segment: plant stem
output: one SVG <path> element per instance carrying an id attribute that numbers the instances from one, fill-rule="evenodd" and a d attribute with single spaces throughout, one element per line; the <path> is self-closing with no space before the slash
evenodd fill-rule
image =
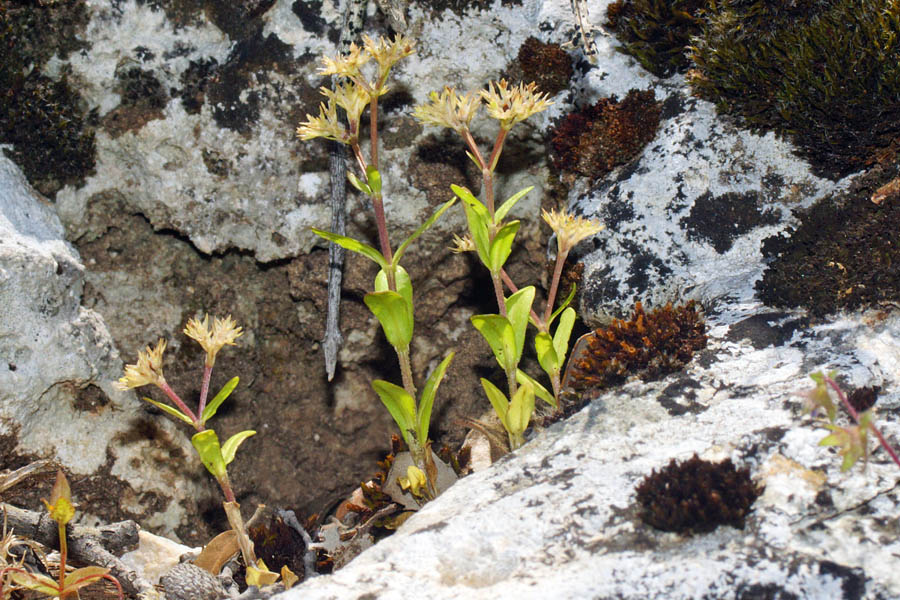
<path id="1" fill-rule="evenodd" d="M 835 391 L 845 408 L 858 425 L 860 422 L 860 418 L 858 413 L 850 403 L 846 396 L 835 381 L 826 375 L 824 375 L 824 379 L 829 386 Z M 880 444 L 890 456 L 893 461 L 900 467 L 900 458 L 894 450 L 888 443 L 874 423 L 870 423 L 869 428 L 877 437 Z"/>
<path id="2" fill-rule="evenodd" d="M 65 575 L 67 555 L 67 550 L 66 527 L 64 523 L 58 521 L 58 531 L 60 546 L 59 575 L 59 590 L 65 590 Z"/>
<path id="3" fill-rule="evenodd" d="M 212 365 L 205 365 L 204 370 L 201 388 L 201 392 L 197 414 L 202 417 L 202 415 L 205 409 L 207 400 L 212 369 Z"/>
<path id="4" fill-rule="evenodd" d="M 417 391 L 413 381 L 410 357 L 408 347 L 406 350 L 402 350 L 395 348 L 401 368 L 401 373 L 404 389 L 409 393 L 411 397 L 415 399 Z"/>
<path id="5" fill-rule="evenodd" d="M 377 96 L 374 96 L 370 102 L 370 163 L 377 169 L 379 164 L 378 159 L 378 137 L 377 130 L 378 108 L 378 103 Z"/>
<path id="6" fill-rule="evenodd" d="M 491 277 L 493 284 L 495 296 L 500 314 L 505 317 L 507 316 L 507 311 L 505 299 L 503 292 L 503 286 L 500 274 L 496 274 L 492 272 Z"/>
<path id="7" fill-rule="evenodd" d="M 164 391 L 171 401 L 175 404 L 177 408 L 191 419 L 193 425 L 197 431 L 203 431 L 205 428 L 194 413 L 179 397 L 164 380 L 157 383 L 158 387 Z"/>
<path id="8" fill-rule="evenodd" d="M 518 292 L 518 288 L 504 269 L 501 269 L 500 275 L 506 287 L 510 290 L 511 294 Z M 540 331 L 548 332 L 546 324 L 537 314 L 532 307 L 530 310 L 530 316 Z"/>
<path id="9" fill-rule="evenodd" d="M 544 316 L 544 323 L 549 323 L 553 310 L 563 267 L 569 251 L 557 253 L 556 261 L 550 287 L 547 298 Z"/>

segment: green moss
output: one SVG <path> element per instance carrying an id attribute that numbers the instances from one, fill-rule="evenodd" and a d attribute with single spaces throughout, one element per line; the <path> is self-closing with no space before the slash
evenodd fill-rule
<path id="1" fill-rule="evenodd" d="M 747 125 L 758 130 L 772 130 L 790 137 L 818 174 L 837 178 L 871 164 L 875 156 L 900 138 L 900 4 L 895 0 L 799 0 L 776 2 L 769 0 L 710 0 L 703 32 L 691 50 L 696 67 L 688 77 L 696 94 L 714 102 L 720 111 L 738 116 Z"/>
<path id="2" fill-rule="evenodd" d="M 666 77 L 676 72 L 684 72 L 691 66 L 686 53 L 691 37 L 701 32 L 700 10 L 706 5 L 707 0 L 618 0 L 607 7 L 607 26 L 615 30 L 617 37 L 625 44 L 617 49 L 636 58 L 645 69 L 660 77 Z"/>

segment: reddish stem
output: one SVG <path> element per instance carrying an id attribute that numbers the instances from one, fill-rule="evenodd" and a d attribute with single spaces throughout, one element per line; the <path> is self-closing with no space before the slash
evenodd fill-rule
<path id="1" fill-rule="evenodd" d="M 212 369 L 212 365 L 205 365 L 204 368 L 199 405 L 197 413 L 201 418 L 206 406 Z"/>
<path id="2" fill-rule="evenodd" d="M 517 287 L 506 272 L 505 269 L 501 269 L 500 274 L 504 284 L 510 289 L 511 295 L 519 291 Z M 540 331 L 544 331 L 550 333 L 546 331 L 546 323 L 540 319 L 540 318 L 533 309 L 530 309 L 530 316 Z"/>
<path id="3" fill-rule="evenodd" d="M 163 379 L 162 381 L 157 384 L 175 405 L 177 408 L 191 419 L 193 425 L 198 432 L 204 430 L 205 428 L 194 413 L 179 397 Z"/>
<path id="4" fill-rule="evenodd" d="M 558 290 L 558 287 L 562 271 L 568 252 L 557 252 L 556 262 L 547 299 L 544 317 L 544 322 L 549 323 Z"/>
<path id="5" fill-rule="evenodd" d="M 829 386 L 835 391 L 845 408 L 858 425 L 860 422 L 860 418 L 858 413 L 850 403 L 846 396 L 835 381 L 825 374 L 824 379 Z M 900 458 L 888 443 L 874 423 L 870 423 L 869 428 L 877 437 L 880 444 L 890 456 L 895 463 L 900 467 Z"/>

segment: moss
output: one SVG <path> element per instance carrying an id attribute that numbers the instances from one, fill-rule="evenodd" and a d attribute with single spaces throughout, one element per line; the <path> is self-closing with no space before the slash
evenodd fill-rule
<path id="1" fill-rule="evenodd" d="M 700 34 L 701 28 L 700 10 L 707 4 L 707 0 L 618 0 L 607 7 L 607 26 L 612 28 L 624 45 L 616 49 L 636 58 L 645 69 L 660 77 L 667 77 L 676 72 L 685 72 L 691 64 L 685 52 L 692 36 Z"/>
<path id="2" fill-rule="evenodd" d="M 682 533 L 703 533 L 712 531 L 720 525 L 729 525 L 740 529 L 744 528 L 746 517 L 753 503 L 763 490 L 751 481 L 748 468 L 736 469 L 730 459 L 717 463 L 701 460 L 696 454 L 690 459 L 680 463 L 673 460 L 665 467 L 646 477 L 636 488 L 637 500 L 640 507 L 640 517 L 645 523 L 660 530 Z"/>
<path id="3" fill-rule="evenodd" d="M 574 72 L 571 58 L 558 44 L 550 43 L 545 44 L 534 37 L 528 37 L 519 49 L 517 59 L 522 72 L 522 80 L 526 83 L 535 82 L 541 91 L 553 96 L 568 87 L 568 83 Z"/>
<path id="4" fill-rule="evenodd" d="M 661 106 L 655 99 L 655 94 L 652 90 L 642 91 L 632 89 L 620 103 L 616 97 L 602 98 L 594 105 L 568 115 L 552 131 L 551 144 L 555 153 L 554 164 L 558 169 L 597 179 L 601 178 L 615 167 L 626 163 L 636 157 L 646 144 L 654 138 L 659 122 Z"/>
<path id="5" fill-rule="evenodd" d="M 87 23 L 87 13 L 83 0 L 61 0 L 51 3 L 13 1 L 0 2 L 0 120 L 0 139 L 14 147 L 5 154 L 21 167 L 27 178 L 40 192 L 51 197 L 65 184 L 81 184 L 94 167 L 94 137 L 77 93 L 70 87 L 65 79 L 54 81 L 40 74 L 44 63 L 54 54 L 63 59 L 86 45 L 75 37 Z"/>
<path id="6" fill-rule="evenodd" d="M 889 199 L 878 205 L 870 201 L 871 196 L 886 182 L 891 180 L 900 169 L 896 165 L 889 169 L 879 167 L 855 181 L 850 190 L 841 195 L 827 197 L 805 212 L 798 212 L 799 225 L 783 234 L 766 239 L 762 245 L 762 254 L 771 263 L 756 287 L 759 298 L 768 305 L 806 308 L 813 315 L 819 317 L 838 311 L 874 306 L 881 302 L 895 302 L 900 294 L 900 247 L 897 242 L 897 225 L 900 221 L 900 201 Z"/>
<path id="7" fill-rule="evenodd" d="M 682 306 L 674 307 L 670 304 L 646 313 L 641 303 L 637 301 L 632 317 L 628 321 L 616 319 L 607 327 L 598 329 L 578 342 L 572 353 L 563 385 L 577 391 L 606 388 L 621 384 L 634 376 L 649 382 L 679 370 L 690 361 L 694 353 L 706 346 L 705 324 L 695 302 L 691 301 Z M 573 412 L 586 402 L 586 396 L 564 407 L 567 415 Z"/>
<path id="8" fill-rule="evenodd" d="M 696 94 L 713 102 L 721 112 L 732 114 L 755 130 L 773 130 L 792 139 L 818 174 L 837 178 L 866 166 L 900 137 L 900 5 L 894 0 L 795 0 L 791 2 L 772 2 L 765 0 L 724 0 L 710 3 L 702 35 L 696 40 L 691 56 L 697 67 L 688 78 Z"/>
<path id="9" fill-rule="evenodd" d="M 95 168 L 95 137 L 81 109 L 78 95 L 71 89 L 66 80 L 55 81 L 33 72 L 24 81 L 18 91 L 0 107 L 0 138 L 13 146 L 12 150 L 5 150 L 6 154 L 21 167 L 29 181 L 43 194 L 51 197 L 66 184 L 82 185 L 86 176 Z"/>

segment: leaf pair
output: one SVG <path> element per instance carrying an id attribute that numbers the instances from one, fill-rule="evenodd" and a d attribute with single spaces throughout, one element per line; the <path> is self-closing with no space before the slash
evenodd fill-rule
<path id="1" fill-rule="evenodd" d="M 528 381 L 524 382 L 513 395 L 512 399 L 508 401 L 505 394 L 487 379 L 481 378 L 482 386 L 501 422 L 508 434 L 510 443 L 510 448 L 514 450 L 524 444 L 524 433 L 527 428 L 534 410 L 535 398 L 534 388 Z"/>
<path id="2" fill-rule="evenodd" d="M 215 415 L 218 409 L 234 390 L 239 382 L 239 377 L 234 377 L 226 383 L 223 387 L 209 403 L 205 407 L 200 417 L 199 423 L 195 424 L 192 418 L 176 408 L 170 405 L 145 397 L 143 399 L 172 416 L 190 425 L 195 425 L 204 426 L 206 422 Z"/>
<path id="3" fill-rule="evenodd" d="M 89 566 L 74 570 L 65 576 L 62 585 L 50 577 L 39 573 L 31 573 L 24 571 L 16 571 L 10 570 L 9 577 L 13 583 L 24 588 L 52 597 L 73 597 L 78 590 L 104 578 L 112 578 L 108 575 L 109 569 L 97 566 Z"/>
<path id="4" fill-rule="evenodd" d="M 192 435 L 191 442 L 198 453 L 204 465 L 217 480 L 221 480 L 226 474 L 226 467 L 234 460 L 237 449 L 242 442 L 256 433 L 252 430 L 242 431 L 230 437 L 224 444 L 220 445 L 218 437 L 214 430 L 207 429 Z"/>
<path id="5" fill-rule="evenodd" d="M 522 356 L 531 307 L 535 296 L 535 286 L 528 286 L 520 290 L 505 300 L 507 316 L 494 314 L 482 315 L 474 315 L 469 319 L 489 344 L 499 365 L 508 374 L 515 374 L 519 362 Z"/>
<path id="6" fill-rule="evenodd" d="M 556 388 L 560 379 L 560 375 L 565 363 L 571 332 L 575 322 L 576 312 L 572 307 L 566 307 L 562 312 L 555 332 L 552 337 L 549 333 L 542 331 L 537 334 L 534 341 L 536 353 L 541 367 L 548 375 Z M 553 404 L 556 409 L 555 398 Z"/>
<path id="7" fill-rule="evenodd" d="M 414 324 L 413 291 L 410 278 L 406 270 L 398 265 L 395 273 L 396 291 L 389 290 L 387 275 L 383 269 L 379 271 L 375 279 L 375 292 L 366 295 L 364 301 L 368 307 L 379 321 L 389 343 L 399 352 L 407 352 L 413 336 Z"/>
<path id="8" fill-rule="evenodd" d="M 495 275 L 499 274 L 511 252 L 513 243 L 521 224 L 519 220 L 503 223 L 503 219 L 515 204 L 531 190 L 533 186 L 521 190 L 509 198 L 497 209 L 492 217 L 483 203 L 476 198 L 467 188 L 451 185 L 452 191 L 462 200 L 470 232 L 478 255 L 483 264 Z"/>
<path id="9" fill-rule="evenodd" d="M 431 416 L 434 400 L 439 386 L 453 358 L 455 353 L 451 352 L 434 370 L 428 378 L 422 392 L 420 401 L 417 407 L 415 400 L 404 388 L 383 380 L 376 380 L 372 382 L 372 386 L 396 422 L 407 445 L 411 449 L 424 449 L 427 443 Z"/>

